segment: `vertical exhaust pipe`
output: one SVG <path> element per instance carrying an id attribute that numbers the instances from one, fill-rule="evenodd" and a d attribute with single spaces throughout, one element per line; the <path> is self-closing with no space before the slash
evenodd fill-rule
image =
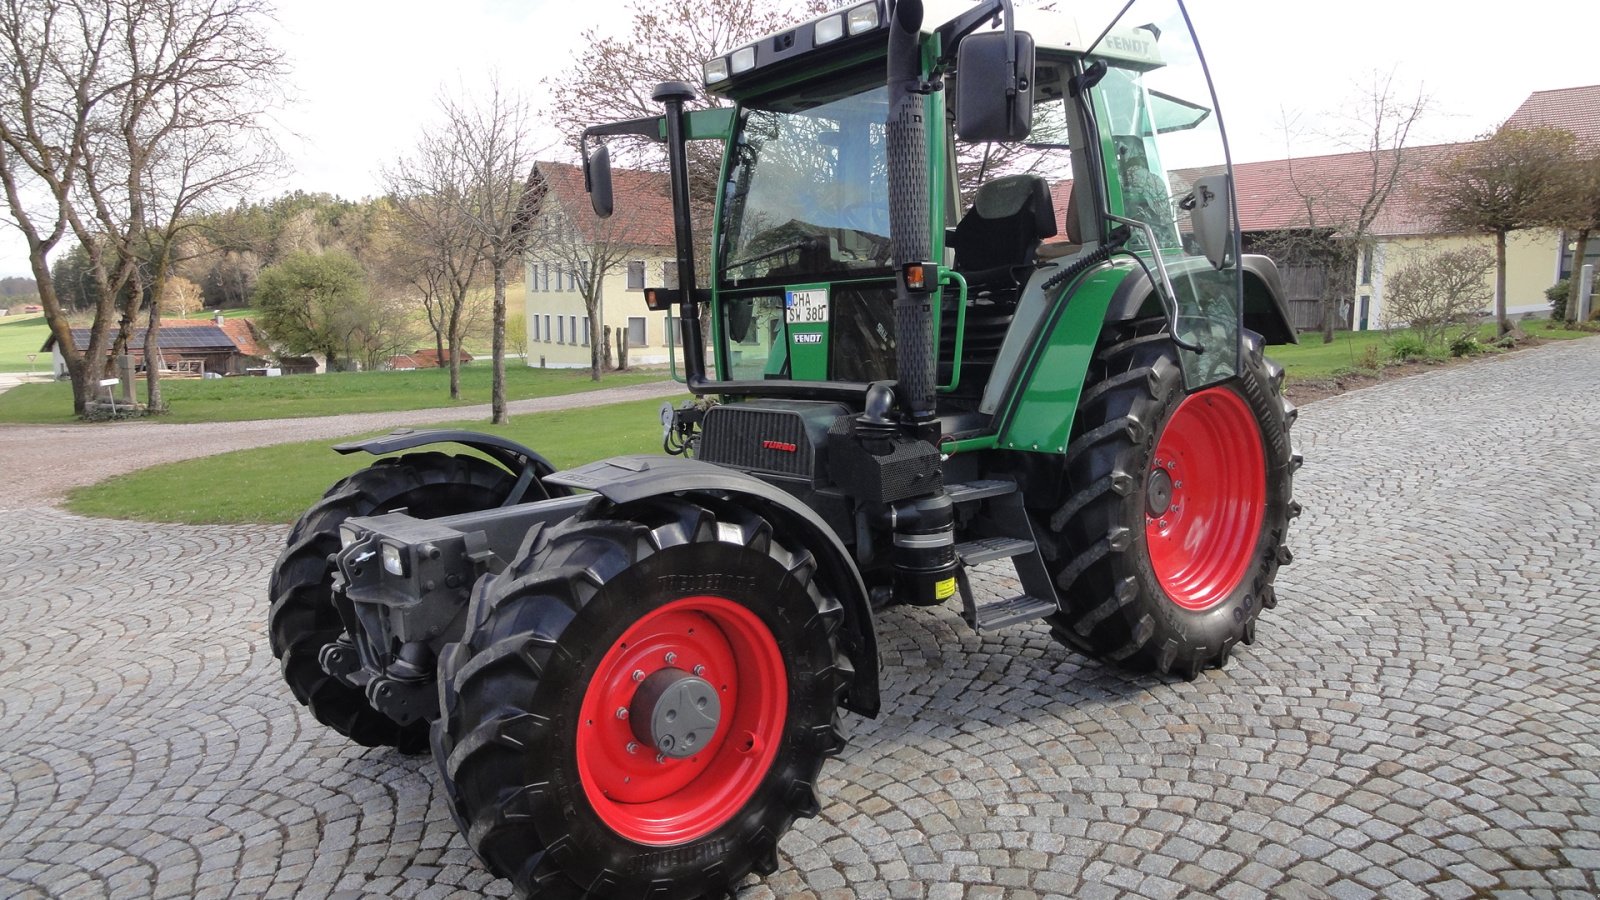
<path id="1" fill-rule="evenodd" d="M 938 286 L 931 277 L 908 285 L 907 266 L 931 263 L 928 157 L 924 117 L 926 89 L 922 83 L 919 38 L 923 15 L 922 0 L 891 0 L 887 66 L 888 111 L 886 129 L 891 248 L 898 273 L 895 306 L 898 392 L 905 420 L 916 430 L 934 418 L 936 368 L 932 305 Z"/>

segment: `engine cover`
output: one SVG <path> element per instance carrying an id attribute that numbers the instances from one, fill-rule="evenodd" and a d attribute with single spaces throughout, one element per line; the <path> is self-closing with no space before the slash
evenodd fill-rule
<path id="1" fill-rule="evenodd" d="M 841 404 L 824 402 L 771 400 L 717 405 L 708 410 L 702 426 L 696 457 L 700 460 L 747 472 L 790 477 L 812 481 L 821 454 L 825 448 L 829 429 L 835 421 L 850 414 L 849 409 Z"/>

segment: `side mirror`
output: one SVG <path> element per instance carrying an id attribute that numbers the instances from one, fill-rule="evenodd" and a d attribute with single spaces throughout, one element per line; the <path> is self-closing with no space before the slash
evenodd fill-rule
<path id="1" fill-rule="evenodd" d="M 747 300 L 742 302 L 736 300 L 728 309 L 728 330 L 730 343 L 742 343 L 750 339 L 753 314 L 754 301 Z"/>
<path id="2" fill-rule="evenodd" d="M 1191 192 L 1180 203 L 1188 211 L 1195 240 L 1204 255 L 1214 268 L 1220 270 L 1231 264 L 1230 253 L 1233 245 L 1231 177 L 1225 173 L 1196 178 Z"/>
<path id="3" fill-rule="evenodd" d="M 1033 108 L 1032 90 L 1035 62 L 1035 47 L 1031 34 L 1017 31 L 1012 37 L 1014 70 L 1007 59 L 1007 35 L 997 31 L 970 35 L 961 41 L 957 50 L 956 129 L 960 139 L 973 142 L 1002 141 L 1021 141 L 1030 134 Z M 1007 86 L 1014 76 L 1017 94 L 1007 97 Z"/>
<path id="4" fill-rule="evenodd" d="M 602 144 L 591 153 L 586 162 L 586 181 L 594 213 L 601 218 L 607 218 L 613 213 L 613 195 L 608 146 Z"/>

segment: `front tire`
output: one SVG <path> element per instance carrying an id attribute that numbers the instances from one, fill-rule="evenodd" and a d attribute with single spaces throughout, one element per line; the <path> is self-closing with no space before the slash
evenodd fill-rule
<path id="1" fill-rule="evenodd" d="M 363 746 L 391 746 L 412 755 L 427 748 L 427 727 L 425 721 L 403 727 L 370 706 L 363 692 L 327 675 L 319 661 L 320 650 L 346 632 L 332 599 L 333 555 L 340 549 L 339 526 L 347 519 L 406 508 L 416 518 L 433 518 L 496 507 L 508 496 L 515 482 L 506 471 L 479 458 L 426 452 L 383 458 L 336 483 L 295 523 L 270 578 L 268 626 L 270 645 L 292 694 L 318 721 Z"/>
<path id="2" fill-rule="evenodd" d="M 1260 336 L 1246 332 L 1239 375 L 1222 385 L 1186 394 L 1176 349 L 1161 320 L 1113 326 L 1095 355 L 1066 454 L 1066 501 L 1036 522 L 1065 610 L 1051 618 L 1052 632 L 1063 644 L 1134 670 L 1195 676 L 1206 668 L 1225 665 L 1235 644 L 1253 642 L 1260 612 L 1277 604 L 1274 583 L 1278 568 L 1292 558 L 1284 543 L 1289 520 L 1300 511 L 1292 499 L 1292 471 L 1299 465 L 1288 435 L 1296 412 L 1281 393 L 1282 369 L 1264 358 Z"/>
<path id="3" fill-rule="evenodd" d="M 849 666 L 837 647 L 842 605 L 818 579 L 811 554 L 776 537 L 767 521 L 730 501 L 657 499 L 620 509 L 598 503 L 576 518 L 535 533 L 505 573 L 478 582 L 461 642 L 447 648 L 440 662 L 441 718 L 434 724 L 434 751 L 458 823 L 490 870 L 511 880 L 519 892 L 543 897 L 614 896 L 685 898 L 728 895 L 751 870 L 767 873 L 777 868 L 776 842 L 795 820 L 818 812 L 814 789 L 822 761 L 843 748 L 838 705 L 849 681 Z M 651 685 L 672 684 L 707 713 L 700 730 L 674 731 L 677 756 L 641 721 L 669 722 L 678 709 Z"/>

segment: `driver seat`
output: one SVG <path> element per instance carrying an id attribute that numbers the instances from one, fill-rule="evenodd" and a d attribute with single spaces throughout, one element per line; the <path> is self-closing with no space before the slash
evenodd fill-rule
<path id="1" fill-rule="evenodd" d="M 1041 240 L 1057 235 L 1056 219 L 1048 183 L 1038 175 L 1022 174 L 1001 177 L 982 184 L 976 192 L 973 206 L 958 223 L 951 240 L 955 253 L 955 266 L 973 287 L 1016 288 L 1019 280 L 1014 268 L 1033 265 Z"/>
<path id="2" fill-rule="evenodd" d="M 1020 289 L 1036 259 L 1041 241 L 1058 233 L 1048 182 L 1040 176 L 1027 174 L 1001 177 L 980 186 L 976 193 L 973 208 L 960 220 L 950 241 L 955 250 L 955 267 L 966 279 L 969 291 L 963 341 L 961 379 L 952 399 L 975 403 L 988 379 L 1012 319 Z M 942 302 L 938 381 L 947 384 L 952 374 L 956 328 L 955 292 L 946 290 Z"/>

